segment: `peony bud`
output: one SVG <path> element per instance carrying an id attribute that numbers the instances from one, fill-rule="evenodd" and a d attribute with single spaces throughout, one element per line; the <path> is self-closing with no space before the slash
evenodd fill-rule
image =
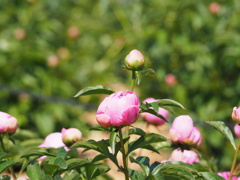
<path id="1" fill-rule="evenodd" d="M 149 123 L 151 124 L 160 125 L 165 124 L 163 123 L 167 122 L 162 119 L 152 114 L 148 113 L 141 113 L 141 117 Z M 169 114 L 170 113 L 166 110 L 162 108 L 159 108 L 158 110 L 158 114 L 162 115 L 166 120 L 168 120 Z M 144 103 L 147 102 L 149 103 L 159 101 L 156 99 L 152 98 L 148 98 L 143 101 Z"/>
<path id="2" fill-rule="evenodd" d="M 229 180 L 230 174 L 230 172 L 228 171 L 224 171 L 226 172 L 218 172 L 217 174 L 227 180 Z M 232 179 L 230 180 L 239 180 L 240 178 L 238 177 L 232 177 Z"/>
<path id="3" fill-rule="evenodd" d="M 191 164 L 199 162 L 198 154 L 195 152 L 191 150 L 186 150 L 182 151 L 181 149 L 175 149 L 172 153 L 169 159 L 169 161 L 181 161 L 188 164 Z"/>
<path id="4" fill-rule="evenodd" d="M 10 134 L 15 133 L 18 127 L 18 122 L 16 118 L 4 112 L 0 112 L 0 133 L 8 133 Z"/>
<path id="5" fill-rule="evenodd" d="M 165 77 L 165 83 L 170 86 L 174 86 L 177 82 L 178 81 L 176 76 L 172 74 L 167 74 Z"/>
<path id="6" fill-rule="evenodd" d="M 215 2 L 212 2 L 209 6 L 209 10 L 212 14 L 216 14 L 220 11 L 220 7 L 219 3 Z"/>
<path id="7" fill-rule="evenodd" d="M 98 108 L 96 117 L 97 121 L 102 127 L 107 127 L 105 128 L 112 126 L 117 127 L 129 125 L 133 123 L 137 120 L 139 113 L 140 108 L 139 107 L 139 100 L 137 96 L 137 95 L 130 91 L 126 91 L 126 93 L 125 93 L 121 91 L 120 92 L 114 93 L 104 99 Z"/>
<path id="8" fill-rule="evenodd" d="M 200 132 L 197 128 L 193 126 L 193 122 L 190 116 L 186 115 L 182 115 L 177 117 L 176 117 L 170 129 L 169 133 L 171 141 L 176 144 L 180 144 L 192 146 L 198 146 L 201 144 L 202 138 Z"/>
<path id="9" fill-rule="evenodd" d="M 43 143 L 37 147 L 53 148 L 57 148 L 64 147 L 64 148 L 67 152 L 69 150 L 63 142 L 62 139 L 62 133 L 58 132 L 53 132 L 55 133 L 52 133 L 47 136 L 46 137 Z M 38 161 L 41 162 L 48 156 L 43 156 L 39 158 Z"/>
<path id="10" fill-rule="evenodd" d="M 236 124 L 234 127 L 234 131 L 237 137 L 240 138 L 240 125 Z"/>
<path id="11" fill-rule="evenodd" d="M 232 113 L 232 119 L 235 123 L 240 124 L 240 107 L 236 108 L 238 107 L 234 107 Z"/>
<path id="12" fill-rule="evenodd" d="M 125 60 L 125 64 L 126 68 L 130 70 L 139 71 L 143 69 L 144 67 L 144 58 L 140 51 L 139 51 L 135 49 L 133 50 L 126 56 Z"/>
<path id="13" fill-rule="evenodd" d="M 81 140 L 82 136 L 82 134 L 79 130 L 75 128 L 71 128 L 67 129 L 63 128 L 61 132 L 62 134 L 62 139 L 63 143 L 67 145 L 68 146 L 70 146 L 76 142 Z"/>

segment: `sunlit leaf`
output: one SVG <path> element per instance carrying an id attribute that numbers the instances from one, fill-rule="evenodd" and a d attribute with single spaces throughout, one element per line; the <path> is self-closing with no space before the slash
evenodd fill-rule
<path id="1" fill-rule="evenodd" d="M 101 85 L 96 85 L 98 86 L 93 86 L 87 87 L 79 91 L 74 97 L 82 96 L 85 95 L 100 94 L 111 94 L 115 92 L 115 91 L 110 88 L 105 87 Z"/>
<path id="2" fill-rule="evenodd" d="M 229 128 L 226 126 L 224 122 L 220 121 L 205 121 L 205 123 L 213 127 L 223 134 L 230 142 L 234 148 L 235 149 L 236 149 L 236 145 L 235 144 L 233 135 Z"/>
<path id="3" fill-rule="evenodd" d="M 0 173 L 1 173 L 13 165 L 17 163 L 14 161 L 1 161 L 0 164 Z"/>

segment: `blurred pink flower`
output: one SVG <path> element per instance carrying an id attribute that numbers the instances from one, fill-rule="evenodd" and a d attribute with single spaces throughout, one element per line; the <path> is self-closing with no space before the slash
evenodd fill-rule
<path id="1" fill-rule="evenodd" d="M 139 100 L 137 96 L 137 95 L 130 91 L 128 91 L 125 93 L 121 91 L 121 92 L 114 93 L 104 99 L 100 105 L 99 105 L 96 116 L 97 122 L 103 127 L 108 127 L 113 126 L 117 127 L 122 126 L 129 125 L 133 123 L 137 120 L 139 113 L 140 108 L 139 107 Z"/>
<path id="2" fill-rule="evenodd" d="M 234 131 L 237 137 L 240 138 L 240 125 L 236 124 L 234 127 Z"/>
<path id="3" fill-rule="evenodd" d="M 8 133 L 10 134 L 15 133 L 18 127 L 18 122 L 16 118 L 4 112 L 0 112 L 0 133 Z"/>
<path id="4" fill-rule="evenodd" d="M 209 11 L 213 14 L 217 14 L 219 12 L 220 8 L 220 6 L 218 2 L 212 2 L 209 6 Z"/>
<path id="5" fill-rule="evenodd" d="M 232 113 L 232 119 L 235 123 L 240 124 L 240 107 L 234 107 Z"/>
<path id="6" fill-rule="evenodd" d="M 41 145 L 37 146 L 40 148 L 42 147 L 47 148 L 58 148 L 65 147 L 63 148 L 67 151 L 69 150 L 63 142 L 62 139 L 62 133 L 58 132 L 53 132 L 55 133 L 52 133 L 47 136 L 46 137 L 44 141 Z M 47 156 L 43 156 L 38 159 L 39 162 L 43 161 L 46 157 Z"/>
<path id="7" fill-rule="evenodd" d="M 151 124 L 160 125 L 164 124 L 165 122 L 164 120 L 152 114 L 148 113 L 141 113 L 141 117 L 149 123 Z M 169 113 L 166 109 L 160 108 L 158 110 L 158 114 L 162 115 L 166 120 L 168 120 L 169 114 Z M 146 102 L 150 103 L 160 101 L 157 99 L 155 99 L 151 97 L 149 98 L 148 98 L 143 101 L 144 103 Z"/>
<path id="8" fill-rule="evenodd" d="M 176 76 L 172 74 L 167 74 L 165 77 L 165 83 L 170 86 L 174 86 L 177 82 L 178 81 Z"/>
<path id="9" fill-rule="evenodd" d="M 193 126 L 193 122 L 190 116 L 186 115 L 181 115 L 177 117 L 174 120 L 169 132 L 170 138 L 173 143 L 177 143 L 182 144 L 193 146 L 198 146 L 201 144 L 202 138 L 202 137 L 199 130 L 195 127 Z"/>
<path id="10" fill-rule="evenodd" d="M 172 153 L 169 159 L 169 161 L 181 161 L 188 164 L 191 164 L 199 162 L 198 154 L 195 152 L 191 150 L 184 150 L 183 153 L 181 149 L 175 149 Z"/>
<path id="11" fill-rule="evenodd" d="M 125 61 L 126 68 L 132 70 L 138 71 L 143 69 L 144 65 L 144 58 L 140 51 L 139 51 L 135 49 L 133 50 L 126 56 Z"/>
<path id="12" fill-rule="evenodd" d="M 226 172 L 218 172 L 217 174 L 227 180 L 229 179 L 230 173 L 229 171 L 224 171 Z M 240 180 L 240 177 L 232 177 L 232 180 Z"/>
<path id="13" fill-rule="evenodd" d="M 61 132 L 62 134 L 62 139 L 63 143 L 67 145 L 68 146 L 70 146 L 76 142 L 81 140 L 82 136 L 82 133 L 80 132 L 81 131 L 75 128 L 71 128 L 67 129 L 63 128 Z"/>

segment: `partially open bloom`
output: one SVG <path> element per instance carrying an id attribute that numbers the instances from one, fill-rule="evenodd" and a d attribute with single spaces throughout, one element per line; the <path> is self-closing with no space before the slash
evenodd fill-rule
<path id="1" fill-rule="evenodd" d="M 43 143 L 37 147 L 53 148 L 58 148 L 65 147 L 63 148 L 67 151 L 69 150 L 63 142 L 62 139 L 62 133 L 58 132 L 53 132 L 55 133 L 52 133 L 47 136 L 46 137 Z M 47 156 L 43 156 L 39 158 L 38 161 L 40 161 L 40 162 L 44 160 L 46 157 Z"/>
<path id="2" fill-rule="evenodd" d="M 126 56 L 125 60 L 125 64 L 126 68 L 130 70 L 139 71 L 143 69 L 144 67 L 144 58 L 140 51 L 139 51 L 135 49 L 133 50 Z"/>
<path id="3" fill-rule="evenodd" d="M 61 132 L 62 134 L 62 139 L 63 143 L 67 145 L 68 146 L 72 145 L 73 144 L 78 141 L 80 141 L 82 137 L 82 133 L 77 129 L 75 128 L 71 128 L 67 129 L 63 128 Z"/>
<path id="4" fill-rule="evenodd" d="M 234 107 L 232 113 L 232 119 L 235 123 L 240 124 L 240 107 L 236 108 L 238 107 Z"/>
<path id="5" fill-rule="evenodd" d="M 223 172 L 218 172 L 217 174 L 227 180 L 229 179 L 230 173 L 229 171 L 225 171 Z M 232 179 L 230 180 L 240 180 L 240 177 L 232 177 Z"/>
<path id="6" fill-rule="evenodd" d="M 236 124 L 234 127 L 234 131 L 237 137 L 240 138 L 240 125 Z"/>
<path id="7" fill-rule="evenodd" d="M 112 126 L 116 127 L 129 125 L 133 123 L 137 120 L 139 113 L 140 108 L 139 107 L 139 100 L 137 96 L 137 95 L 130 91 L 126 91 L 126 93 L 125 93 L 121 91 L 120 92 L 114 93 L 104 99 L 100 105 L 99 105 L 96 116 L 97 122 L 103 127 L 107 127 L 105 128 Z"/>
<path id="8" fill-rule="evenodd" d="M 172 153 L 169 159 L 169 161 L 181 161 L 188 164 L 191 164 L 199 162 L 198 154 L 195 152 L 191 150 L 184 150 L 183 153 L 181 149 L 175 149 Z"/>
<path id="9" fill-rule="evenodd" d="M 201 144 L 202 138 L 200 132 L 197 128 L 193 126 L 193 122 L 190 116 L 186 115 L 182 115 L 175 118 L 170 130 L 169 135 L 170 133 L 170 138 L 173 143 L 187 145 L 194 146 L 198 146 Z"/>
<path id="10" fill-rule="evenodd" d="M 18 127 L 18 122 L 16 118 L 4 112 L 0 112 L 0 133 L 8 133 L 10 134 L 15 133 Z"/>
<path id="11" fill-rule="evenodd" d="M 152 114 L 148 113 L 141 113 L 141 117 L 149 123 L 151 124 L 160 125 L 165 124 L 163 123 L 167 122 L 162 119 Z M 165 109 L 159 107 L 158 112 L 158 114 L 162 115 L 166 120 L 168 120 L 169 114 L 169 112 Z M 158 99 L 150 98 L 148 98 L 143 101 L 144 103 L 147 102 L 149 103 L 158 101 Z"/>

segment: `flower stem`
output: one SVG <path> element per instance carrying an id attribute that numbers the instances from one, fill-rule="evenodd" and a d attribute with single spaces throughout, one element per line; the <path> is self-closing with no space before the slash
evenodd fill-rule
<path id="1" fill-rule="evenodd" d="M 240 148 L 240 140 L 237 147 L 238 148 L 236 148 L 234 157 L 231 169 L 230 173 L 229 180 L 231 180 L 233 175 L 235 166 L 237 161 L 238 153 L 238 152 Z"/>
<path id="2" fill-rule="evenodd" d="M 134 89 L 136 78 L 136 71 L 132 70 L 132 78 L 130 91 L 133 91 Z"/>
<path id="3" fill-rule="evenodd" d="M 6 151 L 3 140 L 3 136 L 1 133 L 0 138 L 0 142 L 3 152 L 7 152 Z M 11 174 L 13 178 L 13 180 L 17 180 L 17 178 L 15 174 L 12 166 L 10 166 L 9 169 Z M 6 159 L 9 160 L 9 158 Z"/>
<path id="4" fill-rule="evenodd" d="M 123 169 L 125 176 L 125 180 L 129 180 L 128 165 L 127 161 L 128 163 L 128 160 L 127 155 L 125 149 L 123 138 L 122 132 L 122 128 L 119 128 L 119 136 L 122 149 L 122 155 L 123 165 Z"/>

